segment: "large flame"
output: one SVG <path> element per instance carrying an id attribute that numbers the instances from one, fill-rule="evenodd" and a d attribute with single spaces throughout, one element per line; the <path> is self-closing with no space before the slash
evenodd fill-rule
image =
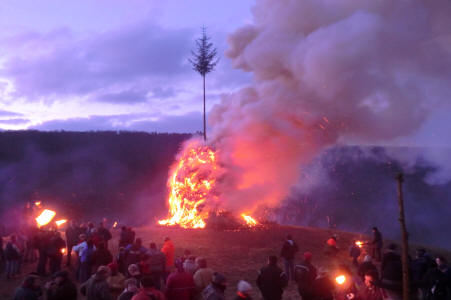
<path id="1" fill-rule="evenodd" d="M 206 224 L 205 221 L 208 216 L 207 202 L 211 203 L 214 198 L 213 192 L 219 170 L 215 151 L 210 147 L 203 145 L 199 141 L 193 140 L 185 147 L 180 156 L 178 162 L 174 167 L 168 182 L 168 186 L 170 190 L 169 199 L 169 218 L 157 222 L 161 225 L 178 225 L 184 228 L 204 228 Z"/>
<path id="2" fill-rule="evenodd" d="M 39 227 L 45 226 L 46 225 L 52 221 L 56 214 L 56 212 L 51 210 L 45 209 L 44 209 L 39 216 L 35 219 Z"/>
<path id="3" fill-rule="evenodd" d="M 68 220 L 66 219 L 63 219 L 55 221 L 56 225 L 59 227 L 64 224 L 67 223 Z"/>
<path id="4" fill-rule="evenodd" d="M 258 223 L 254 218 L 248 215 L 245 215 L 244 213 L 242 214 L 241 215 L 243 219 L 244 219 L 246 223 L 249 227 L 253 227 L 257 225 Z"/>

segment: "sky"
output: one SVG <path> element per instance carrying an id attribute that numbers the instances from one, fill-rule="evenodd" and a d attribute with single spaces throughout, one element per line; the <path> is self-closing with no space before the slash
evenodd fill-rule
<path id="1" fill-rule="evenodd" d="M 175 0 L 124 0 L 70 1 L 48 0 L 37 1 L 19 0 L 5 0 L 0 2 L 0 87 L 0 129 L 8 130 L 23 129 L 58 130 L 131 130 L 167 132 L 194 132 L 202 130 L 202 83 L 200 75 L 194 72 L 188 62 L 195 39 L 200 36 L 201 27 L 205 25 L 220 55 L 220 62 L 216 70 L 207 77 L 207 111 L 217 102 L 222 94 L 235 91 L 250 81 L 250 75 L 233 69 L 223 53 L 226 48 L 227 34 L 250 20 L 252 0 L 235 0 L 224 2 L 204 0 L 181 1 Z"/>
<path id="2" fill-rule="evenodd" d="M 238 90 L 252 81 L 252 75 L 232 68 L 231 63 L 223 53 L 227 48 L 227 35 L 252 20 L 251 10 L 255 0 L 236 0 L 222 1 L 200 0 L 95 0 L 62 1 L 56 0 L 1 0 L 0 8 L 0 129 L 7 130 L 35 129 L 44 130 L 135 130 L 153 132 L 194 132 L 202 130 L 202 78 L 193 71 L 188 62 L 195 39 L 199 37 L 201 26 L 205 25 L 220 55 L 220 61 L 216 70 L 207 76 L 207 112 L 219 101 L 221 96 Z M 414 136 L 400 138 L 389 143 L 419 146 L 450 146 L 451 134 L 448 128 L 450 111 L 438 111 L 432 116 Z"/>

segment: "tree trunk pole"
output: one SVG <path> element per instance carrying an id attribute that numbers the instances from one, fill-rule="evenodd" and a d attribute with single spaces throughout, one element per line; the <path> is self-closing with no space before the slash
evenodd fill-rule
<path id="1" fill-rule="evenodd" d="M 399 216 L 399 220 L 401 228 L 402 240 L 402 261 L 403 283 L 403 299 L 406 300 L 410 299 L 410 286 L 408 252 L 408 235 L 406 227 L 405 218 L 403 197 L 402 184 L 404 180 L 402 173 L 399 173 L 396 178 L 397 182 L 397 190 L 399 210 L 400 215 Z"/>
<path id="2" fill-rule="evenodd" d="M 204 140 L 205 142 L 207 138 L 206 135 L 206 100 L 205 83 L 205 75 L 203 75 L 203 132 Z"/>

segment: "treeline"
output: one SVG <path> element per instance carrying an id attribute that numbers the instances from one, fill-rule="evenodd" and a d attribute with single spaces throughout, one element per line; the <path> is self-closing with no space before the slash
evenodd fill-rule
<path id="1" fill-rule="evenodd" d="M 149 216 L 154 215 L 157 210 L 164 209 L 164 200 L 166 193 L 166 183 L 168 171 L 183 141 L 191 137 L 191 134 L 177 134 L 111 131 L 101 132 L 69 132 L 9 131 L 0 133 L 0 208 L 7 217 L 10 210 L 29 201 L 40 200 L 58 210 L 63 214 L 69 217 L 111 216 L 128 215 L 136 221 L 139 212 L 148 211 Z"/>

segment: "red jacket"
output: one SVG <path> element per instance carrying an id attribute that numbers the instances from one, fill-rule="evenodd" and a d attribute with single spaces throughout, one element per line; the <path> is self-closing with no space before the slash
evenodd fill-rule
<path id="1" fill-rule="evenodd" d="M 166 257 L 166 267 L 172 267 L 174 264 L 175 253 L 175 249 L 173 244 L 171 240 L 167 240 L 169 241 L 165 241 L 161 250 L 161 251 Z"/>
<path id="2" fill-rule="evenodd" d="M 136 295 L 131 298 L 131 300 L 147 300 L 152 299 L 148 296 L 150 295 L 153 295 L 156 299 L 161 300 L 166 300 L 166 298 L 164 294 L 160 291 L 152 287 L 153 288 L 149 288 L 141 289 Z"/>
<path id="3" fill-rule="evenodd" d="M 176 271 L 168 276 L 166 287 L 167 287 L 166 296 L 168 300 L 189 300 L 194 299 L 195 290 L 195 286 L 193 278 L 191 274 L 184 272 Z"/>

